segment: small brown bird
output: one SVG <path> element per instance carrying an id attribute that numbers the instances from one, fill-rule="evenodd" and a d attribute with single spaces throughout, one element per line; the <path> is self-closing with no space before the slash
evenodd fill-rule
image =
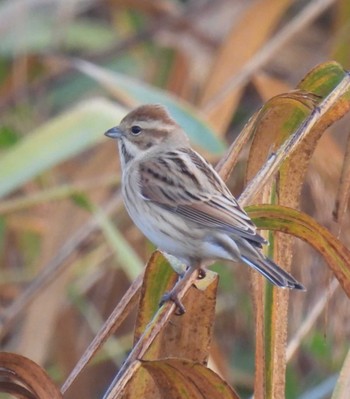
<path id="1" fill-rule="evenodd" d="M 183 130 L 170 116 L 164 107 L 157 105 L 143 105 L 133 110 L 123 118 L 119 126 L 111 128 L 104 135 L 118 140 L 122 171 L 122 189 L 125 205 L 130 216 L 139 229 L 160 249 L 178 258 L 186 264 L 189 269 L 188 277 L 195 269 L 201 270 L 204 262 L 217 259 L 236 261 L 242 261 L 265 276 L 270 282 L 279 287 L 292 289 L 305 290 L 302 284 L 272 261 L 261 253 L 261 247 L 268 242 L 256 232 L 256 227 L 246 213 L 240 206 L 214 168 L 200 155 L 191 148 L 187 136 Z M 164 296 L 162 301 L 171 300 L 176 303 L 179 313 L 184 313 L 185 309 L 178 298 L 178 293 L 185 281 L 180 280 L 170 292 Z"/>

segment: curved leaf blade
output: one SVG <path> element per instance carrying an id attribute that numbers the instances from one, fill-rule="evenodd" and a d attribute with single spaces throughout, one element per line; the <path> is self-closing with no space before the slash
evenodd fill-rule
<path id="1" fill-rule="evenodd" d="M 240 399 L 231 387 L 213 371 L 201 364 L 191 362 L 191 361 L 176 359 L 166 359 L 168 360 L 150 361 L 142 361 L 142 368 L 146 369 L 152 377 L 160 393 L 161 397 L 181 398 L 202 399 Z"/>
<path id="2" fill-rule="evenodd" d="M 259 228 L 284 232 L 304 240 L 317 250 L 324 258 L 328 265 L 335 275 L 346 294 L 350 299 L 350 250 L 330 233 L 327 229 L 319 224 L 309 216 L 300 211 L 285 207 L 276 205 L 260 205 L 258 206 L 250 206 L 246 208 L 250 216 Z"/>
<path id="3" fill-rule="evenodd" d="M 14 353 L 0 352 L 0 367 L 2 375 L 6 377 L 7 381 L 11 383 L 11 393 L 25 393 L 39 399 L 61 399 L 63 398 L 59 390 L 44 370 L 37 364 L 31 360 L 23 356 Z M 0 392 L 8 392 L 9 385 L 4 386 L 4 381 L 1 381 L 0 386 Z"/>

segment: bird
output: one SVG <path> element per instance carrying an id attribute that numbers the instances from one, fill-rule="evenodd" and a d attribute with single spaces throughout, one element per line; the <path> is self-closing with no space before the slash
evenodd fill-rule
<path id="1" fill-rule="evenodd" d="M 274 285 L 282 288 L 305 290 L 304 286 L 272 260 L 263 254 L 262 249 L 268 242 L 257 232 L 257 228 L 248 215 L 239 204 L 222 179 L 210 163 L 190 146 L 189 138 L 182 127 L 172 118 L 166 108 L 158 104 L 143 104 L 132 110 L 121 120 L 120 124 L 105 132 L 105 136 L 117 140 L 122 172 L 122 193 L 125 206 L 132 220 L 142 233 L 162 251 L 174 256 L 188 267 L 184 277 L 177 282 L 171 291 L 164 294 L 160 304 L 170 300 L 176 304 L 177 314 L 183 314 L 186 309 L 178 297 L 179 291 L 192 273 L 198 270 L 201 277 L 205 276 L 205 264 L 218 259 L 244 263 L 261 274 Z"/>

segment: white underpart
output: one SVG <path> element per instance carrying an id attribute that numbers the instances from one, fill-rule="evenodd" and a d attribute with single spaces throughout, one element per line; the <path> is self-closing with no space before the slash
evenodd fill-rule
<path id="1" fill-rule="evenodd" d="M 137 182 L 136 176 L 137 170 L 129 169 L 122 179 L 126 179 L 123 185 L 123 197 L 130 199 L 125 201 L 125 205 L 131 218 L 144 235 L 161 250 L 179 258 L 188 264 L 189 260 L 196 258 L 201 259 L 225 259 L 237 261 L 239 257 L 239 250 L 235 242 L 225 234 L 219 232 L 208 235 L 208 231 L 183 218 L 173 215 L 169 212 L 158 207 L 155 212 L 154 205 L 149 201 L 145 201 L 136 184 L 130 185 L 127 181 Z M 217 244 L 213 238 L 218 238 L 230 248 L 230 252 Z M 178 229 L 186 234 L 179 235 Z M 166 231 L 166 235 L 162 230 Z"/>

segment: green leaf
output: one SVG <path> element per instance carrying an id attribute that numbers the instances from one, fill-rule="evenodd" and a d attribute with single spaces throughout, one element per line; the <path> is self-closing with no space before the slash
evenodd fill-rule
<path id="1" fill-rule="evenodd" d="M 14 29 L 12 24 L 5 26 L 6 34 L 2 34 L 2 39 L 0 45 L 0 53 L 4 56 L 10 56 L 14 53 L 40 52 L 43 53 L 48 50 L 56 49 L 62 47 L 62 43 L 68 50 L 100 51 L 111 47 L 116 40 L 116 33 L 108 26 L 87 18 L 82 18 L 64 21 L 64 28 L 61 32 L 62 34 L 57 41 L 55 30 L 51 27 L 57 24 L 57 16 L 54 10 L 48 10 L 37 8 L 28 11 L 23 19 L 17 22 L 21 24 L 20 29 Z"/>
<path id="2" fill-rule="evenodd" d="M 86 194 L 81 192 L 76 192 L 71 195 L 71 198 L 76 205 L 81 208 L 90 212 L 94 209 L 93 208 L 91 202 Z"/>
<path id="3" fill-rule="evenodd" d="M 0 148 L 4 149 L 12 147 L 17 141 L 18 143 L 18 136 L 15 132 L 15 131 L 10 128 L 6 126 L 1 126 L 0 129 Z"/>
<path id="4" fill-rule="evenodd" d="M 0 197 L 8 194 L 29 180 L 51 167 L 93 146 L 104 138 L 103 132 L 117 123 L 125 113 L 124 108 L 102 98 L 95 98 L 81 103 L 72 109 L 51 120 L 34 131 L 4 153 L 0 160 Z"/>
<path id="5" fill-rule="evenodd" d="M 346 74 L 346 72 L 339 63 L 333 61 L 319 64 L 309 72 L 302 81 L 298 84 L 298 88 L 308 93 L 312 93 L 317 95 L 321 97 L 326 97 L 340 82 Z"/>
<path id="6" fill-rule="evenodd" d="M 110 25 L 98 23 L 97 22 L 86 18 L 85 19 L 79 18 L 74 21 L 66 30 L 64 39 L 63 39 L 65 46 L 71 50 L 98 51 L 103 51 L 103 49 L 108 49 L 113 46 L 117 39 L 116 32 L 110 28 Z"/>

